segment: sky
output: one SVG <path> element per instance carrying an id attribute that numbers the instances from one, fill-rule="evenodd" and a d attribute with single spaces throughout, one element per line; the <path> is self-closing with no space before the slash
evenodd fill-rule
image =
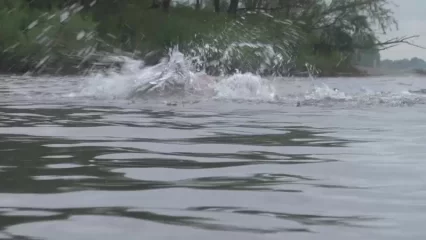
<path id="1" fill-rule="evenodd" d="M 397 6 L 393 7 L 394 16 L 398 22 L 398 30 L 394 29 L 385 36 L 380 36 L 381 42 L 394 37 L 403 36 L 420 35 L 420 37 L 412 40 L 413 43 L 426 47 L 426 0 L 392 0 Z M 407 58 L 418 57 L 426 60 L 426 50 L 403 44 L 398 45 L 398 46 L 381 52 L 381 59 L 393 59 L 391 60 Z"/>

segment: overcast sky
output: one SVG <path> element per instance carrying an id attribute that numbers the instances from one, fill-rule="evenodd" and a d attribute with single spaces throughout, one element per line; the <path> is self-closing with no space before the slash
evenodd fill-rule
<path id="1" fill-rule="evenodd" d="M 393 0 L 394 3 L 398 5 L 394 9 L 395 17 L 398 21 L 399 29 L 388 33 L 388 35 L 380 37 L 381 41 L 394 37 L 399 36 L 420 35 L 420 37 L 413 40 L 413 43 L 424 46 L 426 47 L 426 0 Z M 411 46 L 404 44 L 400 44 L 402 45 L 381 52 L 382 59 L 397 59 L 417 57 L 424 58 L 422 59 L 426 60 L 426 50 L 421 49 Z"/>

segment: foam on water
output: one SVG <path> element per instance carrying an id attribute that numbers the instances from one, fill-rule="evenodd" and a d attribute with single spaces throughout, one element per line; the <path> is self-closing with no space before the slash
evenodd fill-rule
<path id="1" fill-rule="evenodd" d="M 310 90 L 306 91 L 298 96 L 291 98 L 297 101 L 300 106 L 339 105 L 350 107 L 371 106 L 383 105 L 386 106 L 408 106 L 416 104 L 426 104 L 426 95 L 412 92 L 405 89 L 395 89 L 392 91 L 375 90 L 370 88 L 363 87 L 350 89 L 351 91 L 345 91 L 337 88 L 333 88 L 326 84 L 322 84 L 318 85 L 314 85 Z"/>
<path id="2" fill-rule="evenodd" d="M 215 91 L 215 98 L 220 99 L 236 99 L 259 100 L 276 100 L 276 91 L 271 82 L 258 76 L 251 74 L 247 73 L 245 74 L 235 74 L 229 77 L 224 78 L 219 81 L 213 86 Z"/>

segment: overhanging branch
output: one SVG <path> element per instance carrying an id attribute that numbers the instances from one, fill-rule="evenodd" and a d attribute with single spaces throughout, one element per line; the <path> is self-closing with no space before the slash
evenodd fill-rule
<path id="1" fill-rule="evenodd" d="M 410 40 L 414 39 L 419 37 L 419 35 L 412 35 L 414 36 L 395 37 L 383 42 L 376 42 L 372 44 L 364 45 L 356 45 L 355 44 L 354 49 L 367 49 L 376 48 L 380 51 L 392 48 L 397 46 L 400 44 L 405 44 L 426 50 L 426 47 L 410 42 Z"/>
<path id="2" fill-rule="evenodd" d="M 419 37 L 419 35 L 412 35 L 414 36 L 401 37 L 393 38 L 388 40 L 384 42 L 379 42 L 374 45 L 377 47 L 383 47 L 378 49 L 380 50 L 384 50 L 398 46 L 400 44 L 405 44 L 416 47 L 422 49 L 426 50 L 426 47 L 415 44 L 409 41 L 410 40 L 414 39 Z"/>

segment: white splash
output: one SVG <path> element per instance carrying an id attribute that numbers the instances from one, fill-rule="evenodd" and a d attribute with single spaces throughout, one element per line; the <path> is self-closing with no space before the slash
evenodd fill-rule
<path id="1" fill-rule="evenodd" d="M 275 99 L 275 91 L 268 81 L 258 76 L 251 74 L 236 74 L 229 77 L 221 78 L 209 76 L 201 72 L 194 72 L 189 62 L 182 53 L 175 49 L 169 52 L 169 57 L 161 60 L 159 64 L 152 66 L 145 66 L 145 62 L 125 56 L 110 56 L 104 59 L 105 62 L 118 62 L 122 65 L 119 70 L 110 70 L 104 73 L 96 73 L 85 79 L 84 78 L 80 93 L 73 93 L 72 96 L 88 96 L 100 98 L 142 98 L 148 96 L 160 96 L 165 97 L 176 94 L 187 96 L 192 96 L 196 95 L 205 98 L 249 99 L 270 100 Z"/>
<path id="2" fill-rule="evenodd" d="M 229 77 L 223 79 L 217 82 L 214 87 L 216 94 L 215 98 L 230 99 L 236 99 L 259 100 L 275 100 L 277 96 L 275 90 L 270 81 L 249 73 L 244 74 L 235 74 Z"/>
<path id="3" fill-rule="evenodd" d="M 353 96 L 350 96 L 336 88 L 330 88 L 328 85 L 324 84 L 321 86 L 314 86 L 314 88 L 306 94 L 304 98 L 307 100 L 330 99 L 341 100 L 351 100 Z"/>
<path id="4" fill-rule="evenodd" d="M 104 59 L 104 63 L 120 63 L 118 70 L 113 68 L 103 72 L 99 71 L 93 73 L 89 76 L 82 79 L 79 89 L 67 95 L 68 97 L 83 98 L 111 99 L 154 100 L 169 101 L 216 100 L 249 101 L 257 101 L 300 106 L 336 106 L 353 107 L 382 105 L 391 106 L 406 106 L 426 103 L 426 96 L 423 92 L 415 93 L 393 86 L 384 89 L 382 85 L 372 86 L 370 81 L 366 86 L 362 81 L 356 84 L 350 84 L 342 79 L 338 80 L 328 79 L 312 79 L 306 78 L 296 79 L 278 78 L 273 81 L 252 73 L 238 73 L 228 76 L 215 77 L 208 75 L 201 71 L 196 71 L 190 60 L 176 49 L 172 49 L 167 58 L 162 59 L 156 66 L 146 66 L 144 62 L 128 56 L 109 56 Z M 418 86 L 417 88 L 426 89 L 426 87 Z M 352 79 L 352 83 L 358 79 Z"/>

